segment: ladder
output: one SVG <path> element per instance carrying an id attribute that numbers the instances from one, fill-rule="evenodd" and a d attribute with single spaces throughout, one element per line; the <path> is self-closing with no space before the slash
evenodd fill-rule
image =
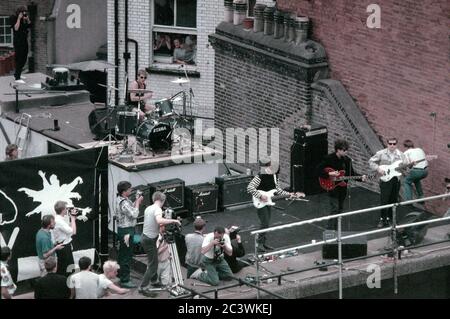
<path id="1" fill-rule="evenodd" d="M 21 155 L 24 153 L 28 145 L 27 146 L 27 142 L 29 135 L 29 126 L 32 116 L 26 113 L 22 113 L 20 117 L 18 125 L 20 125 L 19 126 L 16 132 L 14 145 L 15 144 L 16 144 Z"/>

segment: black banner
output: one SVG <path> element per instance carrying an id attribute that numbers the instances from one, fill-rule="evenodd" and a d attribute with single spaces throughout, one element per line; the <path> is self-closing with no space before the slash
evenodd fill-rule
<path id="1" fill-rule="evenodd" d="M 12 251 L 12 258 L 9 264 L 11 273 L 16 280 L 28 279 L 34 275 L 36 257 L 35 239 L 36 233 L 41 227 L 41 217 L 48 214 L 54 214 L 54 204 L 59 200 L 66 201 L 69 206 L 74 206 L 82 212 L 77 218 L 77 232 L 72 241 L 74 251 L 98 248 L 98 220 L 100 204 L 99 185 L 99 177 L 107 171 L 107 148 L 98 148 L 59 153 L 46 156 L 0 163 L 0 219 L 1 245 L 8 245 Z"/>

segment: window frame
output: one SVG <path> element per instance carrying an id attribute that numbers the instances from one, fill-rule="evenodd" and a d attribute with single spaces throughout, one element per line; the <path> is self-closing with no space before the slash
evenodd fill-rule
<path id="1" fill-rule="evenodd" d="M 11 27 L 9 23 L 10 23 L 10 16 L 0 15 L 0 20 L 2 20 L 6 22 L 2 25 L 3 24 L 0 24 L 0 28 L 6 29 L 5 30 L 5 35 L 0 38 L 0 46 L 3 47 L 13 47 L 13 32 Z M 8 32 L 9 33 L 11 41 L 12 42 L 1 42 L 3 41 L 2 38 L 5 37 L 5 41 L 8 36 Z"/>
<path id="2" fill-rule="evenodd" d="M 155 8 L 156 0 L 152 0 L 151 5 L 151 30 L 150 30 L 152 42 L 151 47 L 151 59 L 150 68 L 153 72 L 162 73 L 169 71 L 169 73 L 178 73 L 180 64 L 175 63 L 173 62 L 171 63 L 155 62 L 155 51 L 153 48 L 154 37 L 155 33 L 177 34 L 190 35 L 195 36 L 198 41 L 198 21 L 196 18 L 196 24 L 195 28 L 189 27 L 184 27 L 176 26 L 177 4 L 178 0 L 174 0 L 174 25 L 163 25 L 155 23 Z M 197 73 L 198 61 L 194 64 L 185 64 L 187 70 L 194 71 L 194 73 Z M 198 0 L 195 0 L 196 6 L 196 11 L 197 13 Z"/>

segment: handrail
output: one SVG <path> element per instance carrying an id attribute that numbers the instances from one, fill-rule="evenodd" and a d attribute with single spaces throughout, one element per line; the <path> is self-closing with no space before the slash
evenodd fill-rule
<path id="1" fill-rule="evenodd" d="M 450 193 L 440 195 L 384 205 L 333 215 L 326 216 L 288 224 L 266 228 L 264 229 L 253 231 L 249 234 L 255 235 L 256 277 L 256 283 L 258 288 L 260 284 L 259 265 L 261 257 L 267 257 L 287 252 L 325 244 L 325 243 L 338 242 L 338 248 L 339 282 L 339 299 L 342 299 L 343 284 L 342 281 L 343 261 L 342 254 L 342 241 L 346 239 L 364 236 L 389 231 L 391 232 L 391 249 L 394 259 L 394 293 L 398 294 L 397 269 L 397 253 L 403 249 L 398 247 L 396 238 L 397 230 L 414 226 L 429 224 L 450 220 L 450 216 L 438 218 L 430 220 L 401 225 L 397 225 L 396 214 L 397 207 L 408 205 L 415 203 L 428 201 L 450 197 Z M 337 238 L 317 242 L 279 250 L 263 254 L 258 254 L 258 238 L 260 234 L 266 233 L 313 223 L 328 220 L 338 218 L 338 225 Z M 392 207 L 393 218 L 391 227 L 368 231 L 358 233 L 341 237 L 341 232 L 342 218 L 345 217 L 383 209 Z M 257 298 L 260 299 L 260 292 L 257 288 Z"/>

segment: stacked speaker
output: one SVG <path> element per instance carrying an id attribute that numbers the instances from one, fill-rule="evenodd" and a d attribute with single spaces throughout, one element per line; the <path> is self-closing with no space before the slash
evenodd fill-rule
<path id="1" fill-rule="evenodd" d="M 307 195 L 317 194 L 323 192 L 323 190 L 319 184 L 317 170 L 317 166 L 328 153 L 327 128 L 324 126 L 314 126 L 309 129 L 297 128 L 294 131 L 294 142 L 291 147 L 291 189 L 296 192 L 303 192 Z"/>

